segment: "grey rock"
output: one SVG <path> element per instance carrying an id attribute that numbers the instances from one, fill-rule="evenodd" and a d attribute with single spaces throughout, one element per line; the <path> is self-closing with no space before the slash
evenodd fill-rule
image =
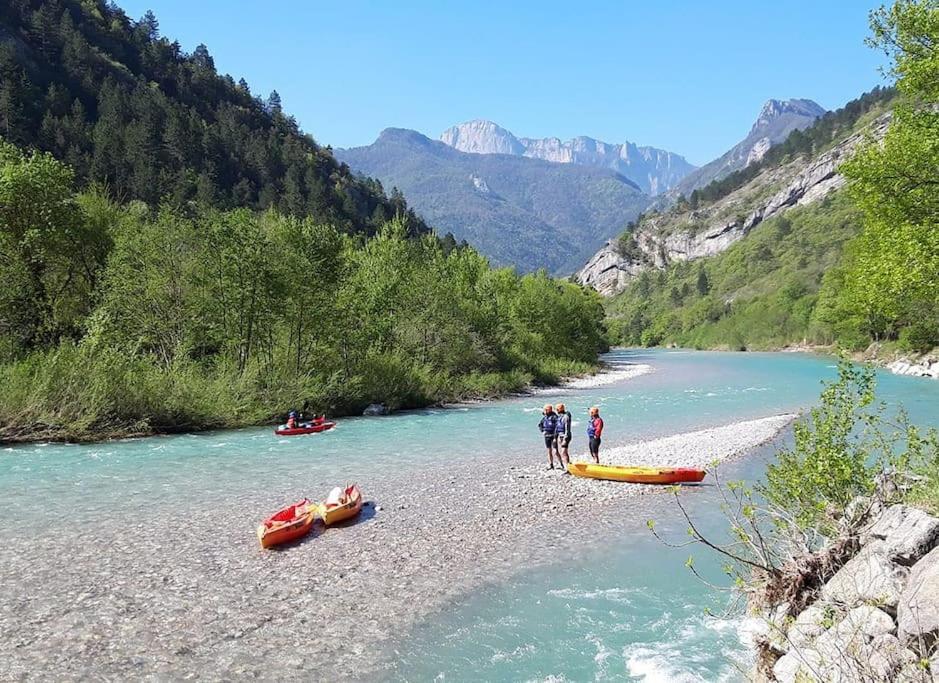
<path id="1" fill-rule="evenodd" d="M 723 252 L 764 221 L 784 213 L 793 207 L 807 205 L 822 199 L 845 184 L 845 179 L 838 172 L 838 168 L 860 143 L 868 137 L 881 140 L 889 124 L 890 115 L 886 114 L 873 121 L 868 128 L 846 138 L 834 147 L 812 160 L 764 170 L 750 183 L 703 209 L 652 216 L 642 222 L 632 235 L 643 254 L 641 260 L 621 256 L 606 248 L 597 253 L 574 277 L 582 284 L 594 287 L 606 297 L 620 293 L 640 272 L 652 268 L 661 269 L 674 262 L 694 260 Z M 763 198 L 762 190 L 773 192 L 767 198 L 751 199 L 751 193 Z"/>
<path id="2" fill-rule="evenodd" d="M 377 403 L 368 405 L 363 412 L 363 416 L 382 416 L 390 414 L 390 409 L 383 404 Z"/>
<path id="3" fill-rule="evenodd" d="M 879 604 L 890 609 L 897 607 L 906 576 L 906 570 L 892 563 L 885 554 L 883 542 L 878 540 L 867 545 L 837 572 L 822 589 L 822 596 L 827 600 L 848 606 L 864 603 Z"/>
<path id="4" fill-rule="evenodd" d="M 836 626 L 836 630 L 839 634 L 847 636 L 857 636 L 874 637 L 894 634 L 897 628 L 892 618 L 884 611 L 870 605 L 862 605 L 849 611 L 843 620 Z"/>
<path id="5" fill-rule="evenodd" d="M 939 544 L 939 519 L 931 516 L 918 508 L 898 504 L 890 507 L 881 514 L 865 535 L 866 540 L 883 540 L 886 554 L 891 560 L 903 564 L 912 565 Z"/>
<path id="6" fill-rule="evenodd" d="M 870 654 L 868 659 L 872 675 L 881 680 L 894 680 L 900 669 L 916 661 L 915 655 L 903 646 L 895 635 L 889 634 L 883 634 L 874 638 L 870 644 L 869 649 Z"/>
<path id="7" fill-rule="evenodd" d="M 897 612 L 899 629 L 899 636 L 901 641 L 912 646 L 924 655 L 928 653 L 939 637 L 939 548 L 935 548 L 915 564 L 900 598 Z"/>
<path id="8" fill-rule="evenodd" d="M 795 683 L 795 681 L 819 681 L 824 669 L 822 656 L 819 652 L 811 648 L 793 649 L 778 660 L 773 667 L 773 674 L 779 683 Z"/>
<path id="9" fill-rule="evenodd" d="M 788 642 L 794 647 L 803 647 L 823 633 L 827 628 L 826 624 L 830 619 L 833 606 L 823 602 L 816 602 L 801 612 L 789 628 L 787 634 Z"/>
<path id="10" fill-rule="evenodd" d="M 814 101 L 802 99 L 780 100 L 771 99 L 766 102 L 746 138 L 718 158 L 685 177 L 671 194 L 682 193 L 689 197 L 693 190 L 703 187 L 712 181 L 723 177 L 761 158 L 772 145 L 783 141 L 794 129 L 805 129 L 826 111 Z"/>

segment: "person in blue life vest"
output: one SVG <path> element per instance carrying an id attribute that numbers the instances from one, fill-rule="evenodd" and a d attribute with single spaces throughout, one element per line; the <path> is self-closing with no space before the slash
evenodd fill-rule
<path id="1" fill-rule="evenodd" d="M 599 413 L 599 409 L 596 405 L 589 409 L 589 415 L 587 425 L 588 448 L 593 462 L 599 464 L 599 451 L 604 423 Z"/>
<path id="2" fill-rule="evenodd" d="M 565 473 L 567 473 L 567 467 L 569 463 L 569 448 L 572 438 L 572 415 L 566 411 L 566 407 L 562 402 L 556 405 L 557 425 L 556 429 L 557 439 L 555 447 L 558 459 Z"/>
<path id="3" fill-rule="evenodd" d="M 558 417 L 551 404 L 545 404 L 543 411 L 543 415 L 538 425 L 539 429 L 542 434 L 547 452 L 549 463 L 548 469 L 554 469 L 554 456 L 556 448 L 557 438 L 557 429 Z M 559 463 L 562 467 L 564 463 Z"/>
<path id="4" fill-rule="evenodd" d="M 298 415 L 296 411 L 290 411 L 288 415 L 287 421 L 283 428 L 288 429 L 294 429 L 299 426 L 298 421 Z"/>

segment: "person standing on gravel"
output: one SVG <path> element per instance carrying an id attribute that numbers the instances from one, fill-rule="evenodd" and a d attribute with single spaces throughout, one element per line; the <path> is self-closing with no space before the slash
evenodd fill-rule
<path id="1" fill-rule="evenodd" d="M 594 463 L 599 464 L 599 449 L 601 441 L 601 436 L 604 424 L 599 412 L 598 406 L 594 406 L 589 409 L 589 416 L 587 426 L 588 445 L 591 457 Z"/>
<path id="2" fill-rule="evenodd" d="M 555 447 L 559 461 L 566 474 L 569 461 L 569 448 L 572 438 L 572 417 L 563 403 L 559 403 L 556 407 L 557 415 L 557 430 L 556 428 L 557 439 Z"/>
<path id="3" fill-rule="evenodd" d="M 549 462 L 549 469 L 554 469 L 554 453 L 556 449 L 557 439 L 557 431 L 558 417 L 551 404 L 545 404 L 543 411 L 543 416 L 538 426 L 543 436 Z"/>

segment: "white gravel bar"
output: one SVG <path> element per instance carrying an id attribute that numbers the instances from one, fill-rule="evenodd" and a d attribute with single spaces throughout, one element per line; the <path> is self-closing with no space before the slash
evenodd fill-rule
<path id="1" fill-rule="evenodd" d="M 389 661 L 382 657 L 419 622 L 483 583 L 502 580 L 535 563 L 556 561 L 577 550 L 570 544 L 590 542 L 589 532 L 615 503 L 643 494 L 663 494 L 666 488 L 583 479 L 547 470 L 542 448 L 533 447 L 529 455 L 496 454 L 358 481 L 368 502 L 360 519 L 342 528 L 318 529 L 304 541 L 280 551 L 261 551 L 253 532 L 261 511 L 276 507 L 262 488 L 215 502 L 210 514 L 191 515 L 177 509 L 156 509 L 145 519 L 102 518 L 94 527 L 63 524 L 9 539 L 0 553 L 0 680 L 236 680 L 253 679 L 285 681 L 374 679 L 389 675 Z M 737 457 L 775 437 L 795 416 L 780 415 L 600 450 L 603 462 L 708 467 L 712 462 Z M 322 487 L 313 474 L 306 487 Z M 623 509 L 642 515 L 634 504 Z"/>
<path id="2" fill-rule="evenodd" d="M 620 363 L 606 368 L 595 375 L 568 380 L 562 384 L 562 388 L 575 389 L 586 389 L 605 386 L 630 379 L 653 372 L 652 366 L 645 364 L 632 364 Z"/>

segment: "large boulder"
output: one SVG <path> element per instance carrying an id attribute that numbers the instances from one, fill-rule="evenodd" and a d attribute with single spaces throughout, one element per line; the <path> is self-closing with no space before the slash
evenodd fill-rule
<path id="1" fill-rule="evenodd" d="M 870 605 L 862 605 L 849 611 L 845 617 L 836 627 L 836 632 L 844 636 L 873 638 L 879 636 L 895 633 L 897 627 L 890 615 L 878 608 Z"/>
<path id="2" fill-rule="evenodd" d="M 790 626 L 786 635 L 790 646 L 795 647 L 802 647 L 807 645 L 825 631 L 831 624 L 834 612 L 833 606 L 818 600 L 801 612 Z"/>
<path id="3" fill-rule="evenodd" d="M 874 638 L 869 645 L 869 654 L 868 661 L 871 680 L 896 681 L 900 671 L 916 665 L 918 660 L 915 654 L 904 646 L 894 634 L 884 634 Z"/>
<path id="4" fill-rule="evenodd" d="M 389 408 L 383 404 L 375 403 L 367 406 L 363 412 L 363 416 L 382 416 L 390 414 Z"/>
<path id="5" fill-rule="evenodd" d="M 900 597 L 897 612 L 900 640 L 909 645 L 926 657 L 939 637 L 939 548 L 935 548 L 917 563 L 911 571 L 908 582 Z"/>
<path id="6" fill-rule="evenodd" d="M 823 680 L 824 672 L 824 661 L 821 654 L 812 648 L 807 647 L 792 650 L 777 660 L 773 668 L 773 675 L 779 683 L 794 683 L 798 681 L 810 682 Z"/>
<path id="7" fill-rule="evenodd" d="M 892 611 L 897 607 L 908 569 L 893 564 L 886 555 L 884 541 L 876 541 L 868 544 L 835 574 L 822 589 L 822 597 L 828 601 L 848 606 L 853 606 L 859 603 L 869 603 L 878 604 Z"/>
<path id="8" fill-rule="evenodd" d="M 892 561 L 906 565 L 912 565 L 939 544 L 939 519 L 931 516 L 918 508 L 898 504 L 887 508 L 877 519 L 867 532 L 862 540 L 873 541 L 883 541 L 885 554 Z"/>

